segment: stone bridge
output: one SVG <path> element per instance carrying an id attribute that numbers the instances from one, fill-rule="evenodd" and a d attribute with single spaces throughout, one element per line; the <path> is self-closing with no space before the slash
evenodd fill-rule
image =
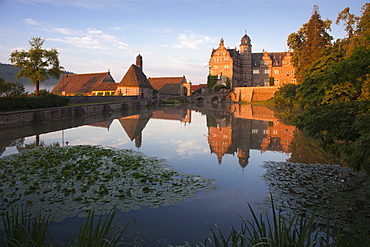
<path id="1" fill-rule="evenodd" d="M 199 94 L 193 95 L 188 97 L 188 101 L 192 103 L 202 104 L 203 103 L 230 103 L 231 101 L 227 96 L 229 95 L 230 91 L 228 90 L 224 92 L 215 93 Z"/>

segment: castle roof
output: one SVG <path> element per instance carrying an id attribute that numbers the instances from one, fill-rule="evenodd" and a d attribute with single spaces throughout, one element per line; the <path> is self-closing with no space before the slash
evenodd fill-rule
<path id="1" fill-rule="evenodd" d="M 133 64 L 132 64 L 120 82 L 118 86 L 119 87 L 133 87 L 148 88 L 152 89 L 152 87 L 148 80 L 146 76 L 141 69 L 141 68 Z"/>
<path id="2" fill-rule="evenodd" d="M 110 73 L 111 72 L 105 72 L 101 73 L 77 74 L 72 74 L 64 75 L 54 88 L 53 87 L 52 93 L 61 94 L 63 90 L 66 95 L 72 95 L 77 93 L 82 94 L 90 94 L 94 91 L 115 91 L 118 84 L 114 80 Z"/>
<path id="3" fill-rule="evenodd" d="M 250 46 L 251 45 L 251 41 L 250 37 L 246 34 L 242 37 L 241 41 L 241 45 L 249 45 Z"/>

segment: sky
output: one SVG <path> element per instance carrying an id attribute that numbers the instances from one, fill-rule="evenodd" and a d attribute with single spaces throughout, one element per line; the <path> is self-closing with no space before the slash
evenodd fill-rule
<path id="1" fill-rule="evenodd" d="M 9 56 L 13 50 L 26 50 L 30 47 L 28 42 L 33 36 L 45 39 L 43 48 L 48 49 L 54 48 L 58 49 L 60 64 L 68 71 L 76 73 L 93 73 L 110 71 L 116 82 L 120 81 L 127 71 L 131 64 L 135 64 L 136 57 L 139 53 L 143 58 L 143 70 L 147 77 L 174 77 L 185 76 L 187 80 L 193 84 L 206 83 L 209 70 L 207 66 L 213 48 L 217 48 L 222 37 L 226 47 L 239 48 L 241 38 L 247 33 L 252 42 L 252 52 L 260 52 L 264 50 L 271 52 L 283 52 L 288 50 L 286 43 L 288 35 L 299 30 L 311 17 L 314 4 L 318 5 L 322 20 L 328 18 L 333 22 L 329 33 L 336 39 L 345 37 L 344 26 L 334 24 L 338 14 L 346 7 L 350 7 L 350 13 L 361 16 L 361 7 L 367 2 L 358 0 L 187 0 L 0 0 L 0 62 L 10 64 Z"/>

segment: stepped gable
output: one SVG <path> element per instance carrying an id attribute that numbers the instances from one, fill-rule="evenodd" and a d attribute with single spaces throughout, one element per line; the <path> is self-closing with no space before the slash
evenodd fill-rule
<path id="1" fill-rule="evenodd" d="M 212 56 L 214 52 L 219 51 L 226 50 L 232 58 L 239 55 L 239 51 L 235 48 L 231 49 L 230 48 L 226 48 L 224 45 L 224 40 L 222 37 L 219 44 L 219 47 L 217 49 L 213 49 L 212 52 L 211 56 Z"/>
<path id="2" fill-rule="evenodd" d="M 72 74 L 64 75 L 57 84 L 51 92 L 57 94 L 62 94 L 62 91 L 64 91 L 66 95 L 73 95 L 77 93 L 91 95 L 92 91 L 99 87 L 106 88 L 110 88 L 113 90 L 119 85 L 116 83 L 110 73 L 111 72 L 104 72 L 102 73 L 76 74 Z"/>
<path id="3" fill-rule="evenodd" d="M 141 68 L 133 64 L 132 64 L 120 82 L 118 86 L 119 87 L 132 87 L 147 88 L 151 89 L 153 88 L 148 80 L 146 76 L 143 72 Z"/>
<path id="4" fill-rule="evenodd" d="M 179 84 L 186 83 L 186 81 L 185 76 L 181 77 L 157 77 L 153 78 L 153 77 L 148 78 L 149 81 L 153 88 L 157 90 L 160 90 L 164 85 L 169 84 Z"/>

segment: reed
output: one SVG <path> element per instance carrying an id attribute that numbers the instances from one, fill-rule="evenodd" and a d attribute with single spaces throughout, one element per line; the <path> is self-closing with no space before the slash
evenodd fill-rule
<path id="1" fill-rule="evenodd" d="M 53 246 L 53 242 L 48 229 L 53 219 L 50 215 L 42 216 L 38 212 L 33 218 L 31 214 L 26 213 L 24 210 L 13 209 L 7 212 L 6 212 L 2 219 L 5 231 L 5 238 L 0 241 L 1 246 L 28 246 L 32 247 L 41 246 L 46 246 L 47 239 Z"/>
<path id="2" fill-rule="evenodd" d="M 113 226 L 113 221 L 115 217 L 118 209 L 115 205 L 110 211 L 104 220 L 102 215 L 99 216 L 96 226 L 94 223 L 95 222 L 94 217 L 94 210 L 90 210 L 87 218 L 78 235 L 77 243 L 73 246 L 80 247 L 99 247 L 116 246 L 120 240 L 122 235 L 125 231 L 129 225 L 134 219 L 129 221 L 124 227 L 124 228 L 118 231 L 112 231 L 114 227 Z"/>
<path id="3" fill-rule="evenodd" d="M 315 216 L 315 212 L 308 216 L 303 216 L 297 215 L 288 218 L 279 211 L 275 209 L 273 200 L 271 196 L 271 214 L 261 213 L 257 215 L 249 204 L 248 205 L 253 220 L 246 220 L 241 217 L 241 230 L 237 230 L 232 226 L 229 235 L 222 232 L 218 226 L 211 227 L 211 237 L 195 246 L 234 247 L 298 247 L 323 246 L 340 247 L 344 246 L 351 247 L 361 247 L 370 246 L 370 233 L 363 223 L 359 222 L 351 233 L 343 232 L 339 223 L 332 227 L 328 219 L 325 227 L 321 227 L 315 222 L 320 218 Z"/>

